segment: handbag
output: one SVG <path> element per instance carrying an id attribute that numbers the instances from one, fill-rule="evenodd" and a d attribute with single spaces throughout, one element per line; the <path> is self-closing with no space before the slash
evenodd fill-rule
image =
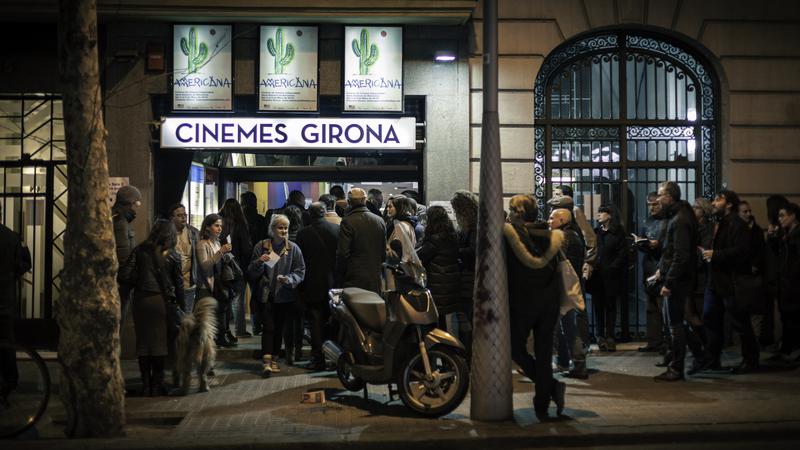
<path id="1" fill-rule="evenodd" d="M 557 270 L 561 288 L 559 292 L 560 296 L 560 314 L 564 315 L 574 308 L 580 311 L 585 311 L 585 303 L 580 280 L 571 263 L 565 256 L 563 251 L 559 251 L 560 259 L 557 266 Z"/>
<path id="2" fill-rule="evenodd" d="M 233 288 L 237 281 L 243 280 L 244 275 L 242 270 L 236 261 L 232 256 L 231 258 L 223 258 L 220 278 L 222 282 L 226 287 Z"/>

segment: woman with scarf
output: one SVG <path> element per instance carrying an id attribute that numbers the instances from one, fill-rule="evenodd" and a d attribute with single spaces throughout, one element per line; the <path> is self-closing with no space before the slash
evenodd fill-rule
<path id="1" fill-rule="evenodd" d="M 416 223 L 413 219 L 413 212 L 411 203 L 407 197 L 400 195 L 389 199 L 386 210 L 388 219 L 387 228 L 387 245 L 386 250 L 387 262 L 391 264 L 397 264 L 401 262 L 408 262 L 421 268 L 422 264 L 417 256 L 415 249 L 417 244 L 415 229 Z M 386 290 L 391 290 L 395 289 L 394 276 L 390 271 L 386 271 Z M 402 245 L 402 255 L 398 255 L 390 246 L 391 242 L 398 239 Z"/>

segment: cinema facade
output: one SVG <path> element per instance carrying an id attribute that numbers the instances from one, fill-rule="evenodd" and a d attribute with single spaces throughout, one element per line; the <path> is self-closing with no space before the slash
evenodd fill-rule
<path id="1" fill-rule="evenodd" d="M 379 188 L 387 194 L 416 189 L 427 203 L 447 200 L 458 188 L 479 192 L 482 79 L 482 16 L 479 2 L 457 0 L 361 1 L 169 1 L 159 2 L 98 0 L 102 81 L 110 174 L 114 187 L 128 183 L 141 188 L 145 209 L 134 223 L 139 240 L 147 234 L 149 224 L 173 202 L 184 201 L 195 225 L 227 199 L 249 189 L 257 194 L 261 210 L 282 205 L 288 190 L 298 189 L 314 200 L 333 184 Z M 530 192 L 545 200 L 555 184 L 573 185 L 577 202 L 590 216 L 602 202 L 615 202 L 623 208 L 626 224 L 633 232 L 643 227 L 645 194 L 665 179 L 679 182 L 687 198 L 710 195 L 725 185 L 751 201 L 759 222 L 765 222 L 764 199 L 773 192 L 800 199 L 798 171 L 800 131 L 800 24 L 800 3 L 775 0 L 761 1 L 686 0 L 680 1 L 499 0 L 499 114 L 504 198 Z M 0 4 L 3 39 L 15 43 L 0 58 L 3 85 L 0 103 L 0 162 L 4 224 L 22 233 L 34 254 L 35 270 L 27 276 L 19 301 L 24 319 L 51 319 L 53 298 L 58 298 L 68 182 L 66 170 L 56 50 L 56 0 L 34 0 Z M 643 309 L 634 288 L 628 306 L 621 309 L 622 333 L 643 331 L 638 325 Z"/>

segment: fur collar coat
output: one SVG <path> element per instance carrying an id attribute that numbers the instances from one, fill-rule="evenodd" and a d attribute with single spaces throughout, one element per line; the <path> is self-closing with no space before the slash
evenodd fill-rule
<path id="1" fill-rule="evenodd" d="M 557 257 L 564 241 L 564 233 L 560 230 L 548 230 L 546 224 L 545 223 L 504 224 L 504 233 L 506 244 L 509 298 L 512 308 L 526 308 L 541 305 L 557 306 L 559 301 L 557 277 Z"/>

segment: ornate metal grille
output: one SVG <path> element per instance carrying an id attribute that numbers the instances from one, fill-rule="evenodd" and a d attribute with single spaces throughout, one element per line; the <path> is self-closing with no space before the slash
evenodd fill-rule
<path id="1" fill-rule="evenodd" d="M 701 58 L 683 46 L 639 30 L 625 29 L 582 37 L 564 44 L 552 52 L 543 63 L 534 85 L 535 151 L 535 194 L 541 203 L 550 196 L 554 186 L 571 185 L 574 191 L 576 204 L 592 217 L 601 203 L 615 203 L 622 211 L 625 228 L 630 232 L 641 233 L 647 216 L 646 193 L 656 190 L 658 183 L 667 180 L 679 182 L 685 199 L 691 201 L 698 196 L 710 197 L 717 188 L 717 120 L 716 79 Z M 623 335 L 627 334 L 627 313 L 639 314 L 622 306 Z M 631 282 L 632 296 L 637 296 L 638 284 Z"/>
<path id="2" fill-rule="evenodd" d="M 535 194 L 542 200 L 549 194 L 551 187 L 547 180 L 564 184 L 580 184 L 591 180 L 552 179 L 552 169 L 581 168 L 573 164 L 610 165 L 621 170 L 623 177 L 618 180 L 601 180 L 624 184 L 631 183 L 629 168 L 640 168 L 643 164 L 655 168 L 694 168 L 697 172 L 697 189 L 690 189 L 687 183 L 685 194 L 712 195 L 717 183 L 715 79 L 700 59 L 685 48 L 638 31 L 604 32 L 572 41 L 558 48 L 545 60 L 535 82 L 534 113 L 537 126 L 535 152 Z M 617 135 L 626 139 L 610 141 L 599 134 L 608 132 L 609 127 L 617 128 Z M 623 209 L 633 211 L 635 205 L 620 204 Z M 622 198 L 602 198 L 601 201 L 626 200 Z M 579 145 L 580 151 L 574 151 L 574 145 Z M 626 217 L 634 217 L 626 211 Z M 651 180 L 655 183 L 665 180 Z"/>

